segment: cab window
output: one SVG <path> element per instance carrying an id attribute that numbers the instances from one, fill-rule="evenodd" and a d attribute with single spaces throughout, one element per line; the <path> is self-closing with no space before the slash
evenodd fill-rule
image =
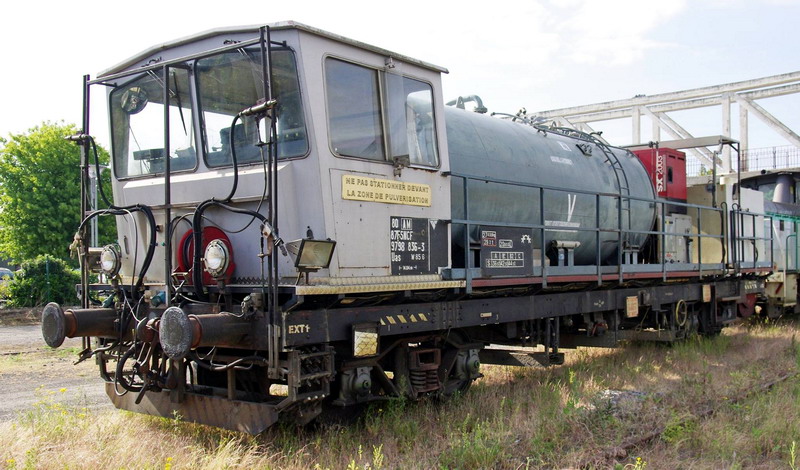
<path id="1" fill-rule="evenodd" d="M 262 162 L 261 149 L 256 145 L 259 141 L 257 123 L 254 118 L 241 118 L 232 129 L 233 118 L 241 111 L 256 104 L 264 95 L 262 78 L 263 70 L 259 48 L 246 48 L 222 53 L 196 61 L 196 69 L 206 162 L 209 167 L 232 166 L 231 141 L 234 145 L 238 164 Z M 279 159 L 303 156 L 308 152 L 308 143 L 294 55 L 290 49 L 272 50 L 273 93 L 277 101 L 276 122 Z M 259 136 L 265 140 L 267 136 Z"/>
<path id="2" fill-rule="evenodd" d="M 329 131 L 331 147 L 336 155 L 391 162 L 407 157 L 410 164 L 438 167 L 438 156 L 433 109 L 433 95 L 431 85 L 408 77 L 387 73 L 359 65 L 332 58 L 327 58 L 325 72 Z"/>
<path id="3" fill-rule="evenodd" d="M 113 160 L 115 175 L 119 178 L 123 178 L 164 173 L 165 167 L 165 153 L 170 159 L 171 172 L 194 169 L 197 161 L 193 138 L 193 121 L 188 73 L 185 69 L 172 68 L 168 72 L 169 116 L 170 150 L 164 153 L 164 76 L 159 72 L 149 72 L 113 90 L 110 97 L 110 109 L 112 129 Z"/>

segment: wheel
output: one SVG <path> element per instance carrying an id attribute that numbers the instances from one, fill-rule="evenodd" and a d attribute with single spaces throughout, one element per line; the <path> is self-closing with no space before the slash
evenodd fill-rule
<path id="1" fill-rule="evenodd" d="M 439 395 L 445 399 L 468 391 L 474 380 L 480 377 L 480 361 L 477 348 L 467 348 L 470 339 L 462 332 L 453 331 L 443 337 L 444 343 L 442 350 L 442 359 L 439 371 L 439 375 L 442 382 L 442 386 Z"/>
<path id="2" fill-rule="evenodd" d="M 712 304 L 703 304 L 699 312 L 699 319 L 698 332 L 704 336 L 716 336 L 721 333 L 722 327 L 717 321 L 717 313 L 712 306 Z"/>

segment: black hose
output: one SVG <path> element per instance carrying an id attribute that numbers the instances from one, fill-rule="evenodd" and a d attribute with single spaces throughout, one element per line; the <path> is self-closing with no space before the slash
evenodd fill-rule
<path id="1" fill-rule="evenodd" d="M 235 130 L 237 122 L 240 118 L 239 113 L 233 118 L 229 134 L 229 144 L 231 151 L 231 157 L 233 169 L 233 181 L 231 190 L 225 198 L 221 199 L 213 198 L 203 202 L 196 208 L 192 221 L 192 235 L 191 239 L 194 241 L 193 250 L 194 252 L 192 264 L 192 278 L 195 292 L 199 300 L 206 300 L 207 298 L 202 288 L 202 270 L 200 269 L 201 259 L 201 255 L 200 251 L 202 242 L 202 218 L 203 214 L 207 208 L 213 205 L 229 202 L 233 197 L 238 187 L 238 161 L 236 153 Z"/>
<path id="2" fill-rule="evenodd" d="M 81 223 L 78 230 L 80 232 L 85 226 L 88 221 L 97 216 L 108 214 L 115 215 L 125 215 L 130 212 L 142 212 L 147 219 L 149 227 L 150 237 L 150 241 L 143 265 L 139 275 L 139 279 L 136 285 L 136 290 L 140 289 L 143 284 L 144 277 L 152 261 L 157 243 L 156 242 L 156 225 L 154 216 L 150 207 L 145 205 L 139 204 L 122 207 L 114 205 L 107 197 L 104 191 L 101 183 L 99 157 L 96 144 L 93 137 L 87 136 L 93 148 L 95 170 L 97 177 L 96 184 L 100 195 L 104 202 L 108 206 L 109 210 L 96 210 L 86 216 Z"/>
<path id="3" fill-rule="evenodd" d="M 99 158 L 97 148 L 95 141 L 93 137 L 89 136 L 90 141 L 92 146 L 95 159 L 95 163 L 96 183 L 99 192 L 105 204 L 110 208 L 115 209 L 120 209 L 113 205 L 104 193 L 103 186 L 101 183 L 101 178 L 99 162 Z"/>
<path id="4" fill-rule="evenodd" d="M 232 200 L 238 187 L 238 159 L 236 153 L 235 136 L 235 127 L 242 114 L 238 113 L 233 119 L 229 136 L 233 169 L 233 184 L 230 192 L 225 198 L 221 199 L 213 198 L 203 202 L 198 206 L 194 213 L 192 221 L 192 240 L 194 240 L 194 252 L 192 264 L 192 277 L 195 293 L 200 301 L 208 299 L 203 290 L 201 262 L 202 256 L 200 251 L 201 247 L 202 233 L 202 224 L 203 214 L 210 206 L 217 206 L 235 213 L 250 215 L 257 218 L 263 222 L 267 222 L 267 218 L 258 212 L 246 209 L 236 208 L 226 204 Z"/>
<path id="5" fill-rule="evenodd" d="M 239 366 L 239 364 L 246 362 L 255 363 L 268 363 L 267 359 L 261 356 L 255 355 L 242 357 L 224 365 L 215 366 L 211 364 L 207 364 L 200 359 L 199 355 L 195 352 L 193 355 L 192 360 L 201 367 L 213 371 L 224 371 L 231 368 L 235 368 Z"/>
<path id="6" fill-rule="evenodd" d="M 124 367 L 126 363 L 136 352 L 136 345 L 135 343 L 118 359 L 115 371 L 115 382 L 120 384 L 126 391 L 135 392 L 133 393 L 139 392 L 143 389 L 144 385 L 135 385 L 132 380 L 128 383 L 124 378 Z"/>
<path id="7" fill-rule="evenodd" d="M 230 127 L 229 139 L 229 143 L 231 150 L 231 156 L 233 168 L 233 181 L 231 191 L 224 199 L 220 200 L 216 198 L 210 200 L 226 203 L 232 199 L 238 187 L 238 160 L 236 155 L 235 134 L 235 129 L 237 121 L 241 118 L 238 113 L 234 118 Z"/>
<path id="8" fill-rule="evenodd" d="M 150 207 L 146 205 L 137 204 L 131 206 L 121 207 L 113 206 L 113 208 L 93 211 L 85 217 L 78 228 L 78 232 L 82 231 L 88 221 L 97 216 L 102 215 L 109 214 L 117 216 L 121 215 L 125 215 L 131 212 L 142 212 L 145 216 L 148 222 L 150 229 L 150 241 L 142 267 L 140 271 L 139 278 L 135 286 L 137 292 L 143 285 L 144 277 L 152 261 L 157 244 L 156 239 L 156 233 L 155 229 L 156 225 L 154 216 Z"/>
<path id="9" fill-rule="evenodd" d="M 192 222 L 193 231 L 192 238 L 194 241 L 194 250 L 192 266 L 192 277 L 195 293 L 200 301 L 208 299 L 203 291 L 202 270 L 200 267 L 202 257 L 201 252 L 202 228 L 201 224 L 204 211 L 212 206 L 216 206 L 234 213 L 245 214 L 257 218 L 263 222 L 267 222 L 266 216 L 254 211 L 247 209 L 233 207 L 216 200 L 212 199 L 200 204 L 194 214 Z"/>

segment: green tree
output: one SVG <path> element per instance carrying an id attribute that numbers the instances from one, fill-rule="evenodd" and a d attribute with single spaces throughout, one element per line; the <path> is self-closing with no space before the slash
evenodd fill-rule
<path id="1" fill-rule="evenodd" d="M 49 302 L 56 302 L 62 305 L 78 305 L 79 301 L 76 295 L 75 285 L 80 283 L 80 274 L 75 270 L 70 269 L 65 261 L 48 255 L 42 255 L 33 260 L 23 262 L 18 276 L 8 284 L 9 298 L 8 305 L 12 307 L 33 307 L 43 305 Z"/>
<path id="2" fill-rule="evenodd" d="M 72 124 L 46 122 L 29 130 L 26 134 L 10 135 L 8 139 L 0 138 L 0 228 L 0 252 L 18 263 L 42 255 L 48 255 L 67 260 L 74 266 L 76 261 L 69 258 L 69 246 L 80 221 L 80 147 L 74 143 L 63 138 L 78 131 Z M 102 217 L 99 226 L 100 240 L 114 240 L 114 217 Z M 108 162 L 108 154 L 103 148 L 98 148 L 101 164 Z M 111 194 L 109 178 L 106 171 L 104 175 L 106 194 Z"/>

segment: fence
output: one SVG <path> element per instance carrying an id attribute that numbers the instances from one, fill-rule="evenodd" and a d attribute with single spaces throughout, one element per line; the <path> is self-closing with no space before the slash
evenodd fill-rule
<path id="1" fill-rule="evenodd" d="M 754 149 L 749 149 L 742 152 L 742 171 L 756 171 L 800 167 L 800 148 L 790 145 L 784 146 L 769 147 Z M 696 158 L 687 153 L 687 176 L 697 176 L 711 173 L 711 169 L 699 162 Z M 737 162 L 733 160 L 732 165 L 732 171 L 738 171 Z"/>

